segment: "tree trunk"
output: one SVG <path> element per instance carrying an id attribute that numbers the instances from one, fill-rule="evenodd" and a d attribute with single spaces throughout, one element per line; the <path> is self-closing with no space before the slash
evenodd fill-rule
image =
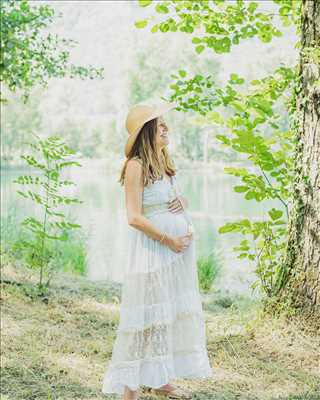
<path id="1" fill-rule="evenodd" d="M 285 263 L 285 280 L 281 295 L 282 300 L 289 300 L 290 305 L 304 312 L 314 316 L 320 315 L 320 197 L 320 100 L 320 1 L 303 0 L 302 5 L 300 66 L 300 90 L 297 96 L 297 142 L 295 162 L 295 168 L 294 197 L 292 210 L 290 216 L 288 244 Z"/>

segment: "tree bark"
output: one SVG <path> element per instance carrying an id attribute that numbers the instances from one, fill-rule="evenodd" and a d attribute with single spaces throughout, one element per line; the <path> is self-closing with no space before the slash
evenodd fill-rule
<path id="1" fill-rule="evenodd" d="M 319 309 L 320 305 L 320 171 L 320 125 L 319 121 L 320 115 L 320 1 L 308 0 L 302 0 L 300 66 L 299 64 L 300 87 L 297 97 L 296 127 L 297 139 L 295 162 L 295 173 L 293 206 L 290 215 L 288 243 L 284 267 L 285 275 L 284 285 L 280 295 L 283 300 L 289 300 L 291 306 L 311 315 L 315 316 L 320 315 Z"/>

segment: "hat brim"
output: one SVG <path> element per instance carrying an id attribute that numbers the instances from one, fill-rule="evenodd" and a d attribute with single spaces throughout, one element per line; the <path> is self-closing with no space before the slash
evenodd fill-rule
<path id="1" fill-rule="evenodd" d="M 177 107 L 177 103 L 172 103 L 168 104 L 157 105 L 153 113 L 146 119 L 144 121 L 141 127 L 138 128 L 134 133 L 130 135 L 126 143 L 125 148 L 125 156 L 128 157 L 128 155 L 136 139 L 139 134 L 141 129 L 145 123 L 153 119 L 161 116 L 172 109 L 176 108 Z"/>

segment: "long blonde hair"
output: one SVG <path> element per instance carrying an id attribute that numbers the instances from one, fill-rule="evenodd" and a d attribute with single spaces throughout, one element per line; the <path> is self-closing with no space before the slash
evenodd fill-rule
<path id="1" fill-rule="evenodd" d="M 158 118 L 154 118 L 143 125 L 132 147 L 122 168 L 119 180 L 120 184 L 124 186 L 125 174 L 128 161 L 133 158 L 140 160 L 143 168 L 143 182 L 144 186 L 148 185 L 153 182 L 162 178 L 162 170 L 161 165 L 163 165 L 166 175 L 172 176 L 176 174 L 176 168 L 165 146 L 161 149 L 160 157 L 162 160 L 158 158 L 158 153 L 156 148 L 156 144 L 157 122 Z"/>

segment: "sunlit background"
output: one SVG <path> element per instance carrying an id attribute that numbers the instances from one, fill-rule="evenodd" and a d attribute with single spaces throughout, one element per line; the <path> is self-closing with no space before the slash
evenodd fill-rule
<path id="1" fill-rule="evenodd" d="M 70 146 L 77 151 L 77 158 L 83 167 L 68 170 L 68 176 L 78 184 L 71 192 L 85 202 L 73 208 L 71 217 L 82 225 L 81 232 L 76 234 L 69 256 L 79 257 L 78 263 L 68 263 L 61 259 L 61 269 L 84 275 L 95 281 L 108 279 L 108 268 L 111 262 L 121 265 L 126 249 L 126 224 L 123 189 L 118 182 L 120 169 L 124 161 L 124 146 L 127 136 L 124 123 L 128 109 L 137 102 L 156 101 L 169 95 L 170 75 L 182 68 L 190 72 L 214 75 L 218 83 L 225 83 L 232 71 L 247 79 L 259 78 L 271 72 L 281 63 L 292 66 L 297 58 L 294 30 L 286 29 L 283 36 L 263 45 L 255 38 L 234 47 L 230 54 L 218 55 L 207 49 L 200 55 L 196 54 L 189 35 L 176 32 L 173 36 L 159 32 L 151 33 L 149 28 L 137 29 L 133 23 L 146 17 L 149 9 L 143 9 L 134 1 L 73 1 L 44 1 L 62 14 L 51 31 L 78 42 L 72 50 L 71 57 L 72 62 L 104 68 L 104 80 L 57 79 L 51 80 L 47 89 L 35 88 L 26 106 L 17 96 L 7 93 L 9 101 L 2 119 L 1 184 L 3 231 L 10 241 L 18 235 L 18 224 L 32 206 L 21 200 L 16 193 L 17 187 L 11 181 L 25 169 L 20 156 L 25 150 L 25 142 L 29 140 L 33 132 L 45 136 L 56 134 L 62 135 Z M 201 125 L 192 113 L 172 111 L 164 117 L 169 126 L 170 139 L 169 150 L 177 166 L 179 183 L 190 204 L 190 210 L 196 229 L 196 248 L 198 257 L 213 254 L 220 268 L 215 288 L 239 294 L 251 294 L 250 285 L 254 278 L 252 265 L 246 260 L 239 260 L 232 250 L 238 240 L 235 235 L 220 235 L 217 229 L 226 222 L 242 217 L 261 218 L 270 204 L 260 204 L 246 201 L 231 189 L 236 179 L 222 172 L 225 166 L 244 164 L 241 159 L 237 159 L 215 139 L 218 127 Z M 267 0 L 261 5 L 272 12 L 274 6 Z M 63 257 L 68 258 L 68 252 L 64 249 Z"/>

